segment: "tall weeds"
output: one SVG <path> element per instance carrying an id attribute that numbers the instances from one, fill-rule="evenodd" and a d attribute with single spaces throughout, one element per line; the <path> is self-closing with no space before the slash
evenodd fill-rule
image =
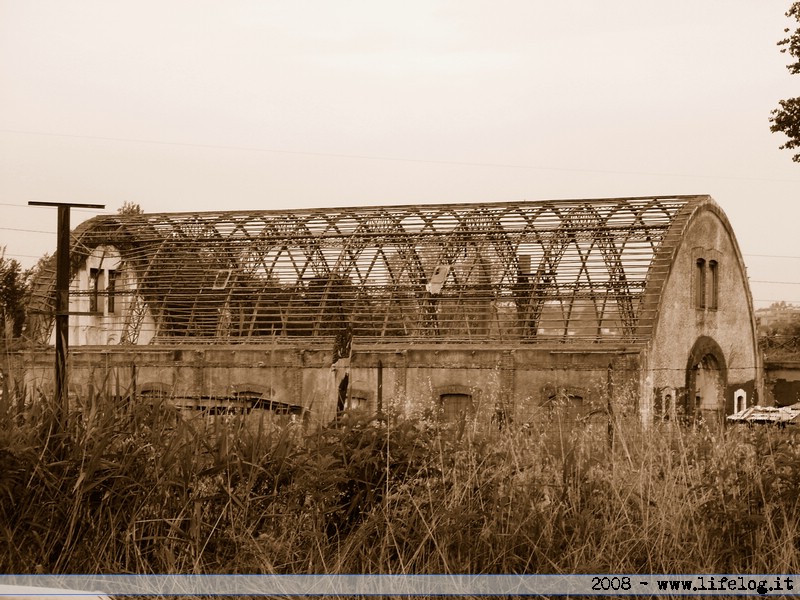
<path id="1" fill-rule="evenodd" d="M 605 424 L 571 429 L 543 426 L 541 431 L 490 428 L 456 433 L 427 420 L 353 420 L 310 433 L 292 425 L 280 428 L 231 417 L 187 417 L 166 405 L 115 409 L 95 397 L 56 434 L 53 415 L 41 406 L 5 420 L 0 434 L 0 569 L 4 573 L 583 573 L 797 572 L 800 567 L 797 539 L 800 532 L 800 445 L 790 430 L 734 428 L 717 432 L 662 424 L 643 432 L 634 420 L 618 425 L 613 450 L 606 443 Z"/>

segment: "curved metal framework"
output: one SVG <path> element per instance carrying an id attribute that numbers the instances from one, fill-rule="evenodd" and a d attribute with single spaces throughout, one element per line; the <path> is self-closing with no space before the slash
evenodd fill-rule
<path id="1" fill-rule="evenodd" d="M 537 342 L 634 343 L 648 339 L 654 318 L 640 302 L 649 281 L 665 275 L 650 268 L 671 226 L 707 196 L 685 196 L 618 199 L 449 205 L 429 205 L 277 211 L 240 211 L 103 216 L 88 221 L 73 231 L 73 296 L 113 297 L 116 319 L 97 313 L 98 326 L 115 327 L 119 343 L 138 343 L 148 313 L 154 328 L 150 343 L 203 342 L 256 343 L 294 337 L 336 339 L 337 352 L 344 355 L 352 338 L 370 342 L 392 341 L 533 343 Z M 82 289 L 77 275 L 91 254 L 110 247 L 120 256 L 114 282 L 101 289 Z M 53 284 L 47 271 L 36 286 L 39 309 L 53 307 Z M 46 318 L 30 331 L 40 341 L 47 341 L 50 330 Z"/>

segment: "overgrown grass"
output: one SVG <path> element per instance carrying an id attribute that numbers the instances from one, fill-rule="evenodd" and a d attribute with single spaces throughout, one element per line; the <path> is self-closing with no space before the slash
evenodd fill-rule
<path id="1" fill-rule="evenodd" d="M 165 406 L 116 411 L 94 401 L 56 434 L 53 415 L 44 408 L 5 418 L 0 435 L 0 573 L 664 573 L 791 573 L 800 570 L 797 541 L 800 528 L 800 446 L 788 430 L 738 428 L 714 432 L 663 424 L 643 432 L 634 420 L 617 425 L 613 450 L 605 442 L 605 425 L 564 430 L 544 424 L 541 431 L 490 428 L 458 435 L 423 420 L 354 421 L 307 434 L 297 427 L 247 426 L 235 418 L 184 418 Z"/>

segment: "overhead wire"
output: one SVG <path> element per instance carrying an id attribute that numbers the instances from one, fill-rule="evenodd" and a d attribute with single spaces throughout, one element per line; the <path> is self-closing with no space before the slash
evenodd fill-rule
<path id="1" fill-rule="evenodd" d="M 575 172 L 605 174 L 690 178 L 703 179 L 720 179 L 744 181 L 780 181 L 792 183 L 800 183 L 798 179 L 767 178 L 763 177 L 724 176 L 701 174 L 629 171 L 598 169 L 582 169 L 523 164 L 427 159 L 406 157 L 296 150 L 247 146 L 169 141 L 139 138 L 130 138 L 115 136 L 96 136 L 81 134 L 71 134 L 2 128 L 0 133 L 35 136 L 40 136 L 140 144 L 234 151 L 339 158 L 363 160 L 401 162 L 476 167 L 522 169 L 562 172 Z"/>
<path id="2" fill-rule="evenodd" d="M 46 235 L 51 235 L 55 234 L 55 230 L 44 230 L 24 228 L 0 226 L 0 230 L 24 233 L 30 233 Z M 788 255 L 756 254 L 743 254 L 743 256 L 748 257 L 799 260 L 800 256 Z M 773 285 L 800 285 L 800 282 L 772 280 L 763 280 L 751 279 L 750 283 L 756 284 Z M 29 208 L 27 204 L 10 203 L 2 202 L 0 206 L 7 206 L 25 208 Z M 6 256 L 14 256 L 24 258 L 39 258 L 34 255 L 7 253 Z M 107 213 L 110 211 L 101 211 L 94 209 L 75 209 L 98 213 Z M 774 300 L 757 299 L 758 302 L 770 302 Z"/>

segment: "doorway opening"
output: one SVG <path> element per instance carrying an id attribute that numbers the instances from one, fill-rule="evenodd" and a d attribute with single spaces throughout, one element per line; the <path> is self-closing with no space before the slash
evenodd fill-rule
<path id="1" fill-rule="evenodd" d="M 697 340 L 690 354 L 686 375 L 687 383 L 686 389 L 687 393 L 684 407 L 686 415 L 692 422 L 705 422 L 709 424 L 721 424 L 724 420 L 726 404 L 725 395 L 727 380 L 727 374 L 724 356 L 720 347 L 713 339 L 703 336 Z"/>

